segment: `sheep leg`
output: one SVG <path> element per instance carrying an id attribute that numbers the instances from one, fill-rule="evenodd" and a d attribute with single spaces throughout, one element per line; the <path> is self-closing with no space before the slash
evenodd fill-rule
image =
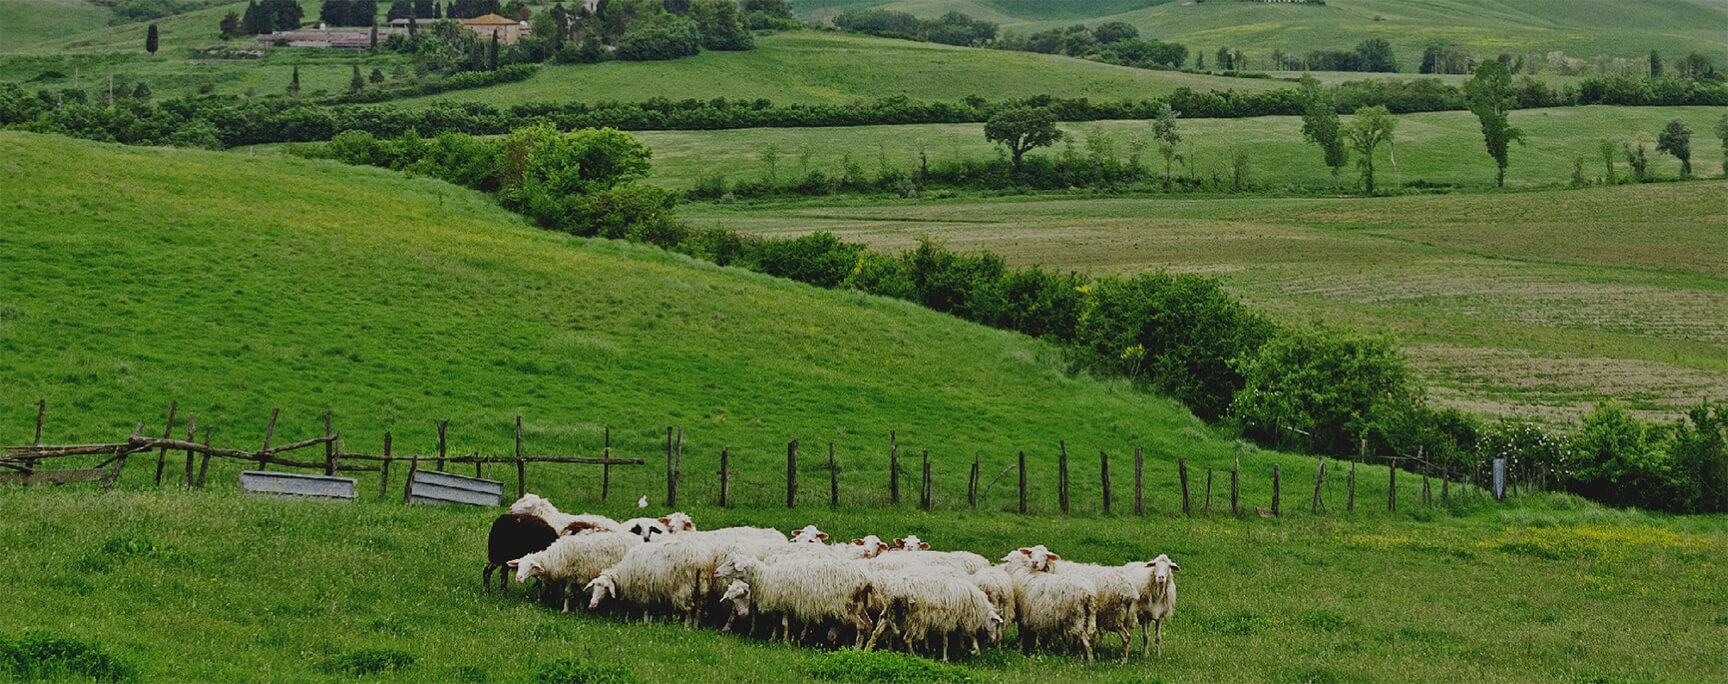
<path id="1" fill-rule="evenodd" d="M 970 655 L 974 657 L 978 656 L 980 653 L 980 644 L 975 634 L 970 637 Z"/>
<path id="2" fill-rule="evenodd" d="M 784 643 L 789 645 L 793 644 L 793 636 L 790 627 L 790 614 L 782 614 L 781 629 L 783 636 Z"/>
<path id="3" fill-rule="evenodd" d="M 941 637 L 942 647 L 941 649 L 942 653 L 941 662 L 949 662 L 949 640 L 945 634 Z"/>
<path id="4" fill-rule="evenodd" d="M 1131 645 L 1131 632 L 1129 626 L 1123 625 L 1118 628 L 1118 634 L 1122 643 L 1122 654 L 1120 660 L 1121 663 L 1127 663 L 1130 655 Z"/>
<path id="5" fill-rule="evenodd" d="M 1162 657 L 1161 646 L 1161 634 L 1162 620 L 1155 620 L 1155 642 L 1157 649 L 1157 654 L 1160 659 Z"/>
<path id="6" fill-rule="evenodd" d="M 1142 637 L 1142 657 L 1144 658 L 1148 656 L 1149 652 L 1150 632 L 1151 628 L 1143 622 L 1140 627 L 1140 633 Z"/>
<path id="7" fill-rule="evenodd" d="M 873 650 L 878 640 L 882 635 L 890 626 L 890 622 L 883 616 L 877 620 L 876 627 L 871 633 L 870 637 L 867 643 L 863 646 L 863 650 L 868 651 Z"/>
<path id="8" fill-rule="evenodd" d="M 1083 630 L 1078 637 L 1084 653 L 1084 662 L 1092 662 L 1094 659 L 1094 655 L 1090 635 Z"/>
<path id="9" fill-rule="evenodd" d="M 1019 630 L 1019 634 L 1023 655 L 1027 656 L 1031 656 L 1033 652 L 1036 640 L 1034 632 L 1022 625 Z"/>
<path id="10" fill-rule="evenodd" d="M 498 566 L 494 565 L 489 562 L 485 567 L 483 573 L 483 593 L 490 593 L 490 579 L 494 571 Z"/>

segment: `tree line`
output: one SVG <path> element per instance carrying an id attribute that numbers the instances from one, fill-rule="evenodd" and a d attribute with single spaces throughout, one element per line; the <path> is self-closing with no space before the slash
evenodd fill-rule
<path id="1" fill-rule="evenodd" d="M 753 236 L 718 228 L 693 228 L 675 217 L 674 193 L 638 182 L 648 174 L 651 152 L 631 135 L 607 128 L 563 132 L 542 124 L 490 140 L 446 132 L 427 140 L 410 131 L 390 140 L 359 131 L 344 132 L 329 143 L 291 148 L 292 153 L 427 175 L 495 194 L 499 202 L 549 229 L 580 235 L 643 242 L 711 261 L 828 288 L 840 288 L 903 299 L 974 322 L 1049 340 L 1066 350 L 1072 370 L 1127 378 L 1137 386 L 1181 401 L 1203 419 L 1267 445 L 1347 458 L 1357 456 L 1364 442 L 1376 453 L 1421 454 L 1429 469 L 1469 477 L 1487 458 L 1504 457 L 1531 482 L 1542 482 L 1607 503 L 1683 512 L 1728 512 L 1728 411 L 1706 402 L 1671 424 L 1648 423 L 1611 404 L 1599 407 L 1568 432 L 1550 432 L 1521 420 L 1488 421 L 1455 409 L 1432 407 L 1403 353 L 1388 338 L 1331 327 L 1279 325 L 1228 293 L 1216 278 L 1166 273 L 1095 277 L 1031 267 L 1014 269 L 993 253 L 960 254 L 928 239 L 901 253 L 878 253 L 823 232 L 789 239 Z"/>

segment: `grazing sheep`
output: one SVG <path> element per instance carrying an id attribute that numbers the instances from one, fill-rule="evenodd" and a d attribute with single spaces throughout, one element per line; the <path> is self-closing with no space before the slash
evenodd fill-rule
<path id="1" fill-rule="evenodd" d="M 696 531 L 696 527 L 691 517 L 685 513 L 681 512 L 675 512 L 659 519 L 661 523 L 666 525 L 669 533 L 675 534 L 683 532 L 687 532 Z"/>
<path id="2" fill-rule="evenodd" d="M 841 560 L 814 558 L 795 558 L 770 564 L 749 556 L 738 555 L 728 559 L 721 569 L 735 572 L 746 583 L 758 611 L 781 614 L 782 637 L 788 644 L 793 641 L 789 623 L 794 617 L 805 622 L 806 632 L 811 625 L 832 624 L 855 627 L 857 631 L 856 645 L 861 648 L 873 625 L 866 610 L 872 587 L 869 576 L 863 569 Z"/>
<path id="3" fill-rule="evenodd" d="M 941 567 L 950 569 L 960 574 L 966 575 L 989 566 L 989 562 L 980 555 L 962 551 L 946 552 L 919 550 L 906 551 L 891 548 L 878 556 L 868 560 L 878 568 L 883 569 L 923 567 Z"/>
<path id="4" fill-rule="evenodd" d="M 662 521 L 665 519 L 647 518 L 631 518 L 620 523 L 621 529 L 626 533 L 637 536 L 645 542 L 655 541 L 655 535 L 666 535 L 670 533 L 670 528 Z"/>
<path id="5" fill-rule="evenodd" d="M 1130 574 L 1120 567 L 1109 567 L 1065 561 L 1057 561 L 1052 564 L 1051 574 L 1079 576 L 1090 580 L 1094 586 L 1096 630 L 1114 632 L 1119 636 L 1122 644 L 1121 662 L 1127 662 L 1130 654 L 1132 633 L 1138 625 L 1137 605 L 1140 599 L 1139 589 Z"/>
<path id="6" fill-rule="evenodd" d="M 820 544 L 825 542 L 830 536 L 826 533 L 821 531 L 814 525 L 808 525 L 792 534 L 791 543 L 799 543 Z"/>
<path id="7" fill-rule="evenodd" d="M 867 535 L 862 538 L 855 538 L 849 545 L 843 545 L 848 554 L 854 558 L 875 558 L 890 547 L 875 535 Z"/>
<path id="8" fill-rule="evenodd" d="M 1006 624 L 1011 624 L 1016 620 L 1015 607 L 1014 582 L 1005 568 L 1000 566 L 991 566 L 974 572 L 968 577 L 988 598 L 993 608 Z M 1000 631 L 991 642 L 996 644 L 1000 639 Z"/>
<path id="9" fill-rule="evenodd" d="M 487 560 L 483 573 L 483 590 L 490 590 L 490 578 L 495 570 L 506 565 L 510 561 L 528 554 L 543 550 L 552 545 L 559 535 L 549 523 L 537 516 L 518 513 L 507 513 L 495 519 L 489 531 Z M 508 579 L 505 573 L 500 573 L 500 592 L 506 591 Z"/>
<path id="10" fill-rule="evenodd" d="M 562 612 L 569 612 L 569 589 L 571 585 L 582 586 L 596 577 L 605 569 L 619 562 L 630 549 L 643 543 L 639 538 L 628 534 L 612 532 L 597 532 L 559 537 L 546 549 L 509 561 L 507 565 L 515 569 L 518 583 L 535 576 L 542 576 L 554 587 L 562 601 Z"/>
<path id="11" fill-rule="evenodd" d="M 560 512 L 549 500 L 531 493 L 525 495 L 512 504 L 510 513 L 517 514 L 534 515 L 546 521 L 553 529 L 563 531 L 573 523 L 582 522 L 596 528 L 616 531 L 622 529 L 616 521 L 604 516 L 589 514 L 569 514 Z"/>
<path id="12" fill-rule="evenodd" d="M 1016 610 L 1023 652 L 1030 656 L 1040 637 L 1071 640 L 1079 644 L 1086 662 L 1093 660 L 1091 637 L 1096 628 L 1096 591 L 1091 581 L 1081 576 L 1032 571 L 1011 572 L 1015 582 Z"/>
<path id="13" fill-rule="evenodd" d="M 665 608 L 682 615 L 687 623 L 693 619 L 697 580 L 694 571 L 684 567 L 673 558 L 677 546 L 669 543 L 644 544 L 631 548 L 616 564 L 605 569 L 583 587 L 590 592 L 589 609 L 597 609 L 604 598 L 611 598 L 626 601 L 641 611 L 645 623 L 656 609 Z"/>
<path id="14" fill-rule="evenodd" d="M 1174 575 L 1181 568 L 1163 553 L 1150 562 L 1135 562 L 1124 565 L 1124 571 L 1142 579 L 1140 586 L 1140 597 L 1135 606 L 1141 630 L 1144 657 L 1147 652 L 1147 621 L 1153 624 L 1154 640 L 1161 658 L 1161 631 L 1162 621 L 1173 616 L 1176 594 Z"/>
<path id="15" fill-rule="evenodd" d="M 888 628 L 893 628 L 912 651 L 933 636 L 941 639 L 941 657 L 945 662 L 949 659 L 949 637 L 958 638 L 969 644 L 969 654 L 979 654 L 979 634 L 990 640 L 996 639 L 1003 621 L 984 593 L 967 579 L 922 569 L 904 569 L 878 572 L 871 575 L 873 590 L 870 603 L 878 622 L 864 650 L 871 650 Z"/>

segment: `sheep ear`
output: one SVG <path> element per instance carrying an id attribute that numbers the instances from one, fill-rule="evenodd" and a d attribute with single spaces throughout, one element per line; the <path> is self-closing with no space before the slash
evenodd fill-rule
<path id="1" fill-rule="evenodd" d="M 1172 571 L 1180 571 L 1181 569 L 1178 564 L 1170 563 L 1170 567 Z"/>
<path id="2" fill-rule="evenodd" d="M 899 547 L 903 546 L 904 542 L 904 538 L 895 538 L 892 546 Z"/>
<path id="3" fill-rule="evenodd" d="M 854 539 L 851 543 L 855 545 L 863 546 L 865 542 L 861 539 Z"/>
<path id="4" fill-rule="evenodd" d="M 507 561 L 506 565 L 511 568 L 515 568 L 519 567 L 520 563 L 519 559 Z"/>
<path id="5" fill-rule="evenodd" d="M 823 540 L 827 540 L 830 536 L 826 533 L 819 533 L 817 536 L 818 539 Z"/>
<path id="6" fill-rule="evenodd" d="M 919 546 L 920 550 L 927 550 L 931 547 L 929 544 L 924 542 L 920 542 Z"/>
<path id="7" fill-rule="evenodd" d="M 1048 559 L 1053 560 L 1062 560 L 1061 556 L 1053 552 L 1047 554 Z"/>
<path id="8" fill-rule="evenodd" d="M 657 519 L 661 524 L 670 526 L 670 519 L 667 517 L 662 517 Z"/>
<path id="9" fill-rule="evenodd" d="M 1030 548 L 1019 548 L 1019 552 L 1025 555 L 1030 556 L 1032 552 Z"/>

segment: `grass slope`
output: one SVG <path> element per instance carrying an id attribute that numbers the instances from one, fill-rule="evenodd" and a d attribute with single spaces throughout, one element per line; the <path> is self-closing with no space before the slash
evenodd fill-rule
<path id="1" fill-rule="evenodd" d="M 1665 416 L 1707 397 L 1728 397 L 1728 247 L 1721 227 L 1728 218 L 1728 196 L 1720 181 L 1543 192 L 1373 199 L 1130 198 L 1015 198 L 930 201 L 833 200 L 781 205 L 694 205 L 684 211 L 694 222 L 768 234 L 794 234 L 824 229 L 889 250 L 906 247 L 920 237 L 934 237 L 962 250 L 991 249 L 1012 261 L 1106 273 L 1160 269 L 1218 274 L 1232 290 L 1292 323 L 1320 318 L 1400 335 L 1442 402 L 1495 414 L 1531 414 L 1548 420 L 1572 416 L 1607 397 Z"/>
<path id="2" fill-rule="evenodd" d="M 94 30 L 105 25 L 110 15 L 106 9 L 86 0 L 9 0 L 0 4 L 0 53 L 17 51 L 35 44 L 66 36 Z"/>
<path id="3" fill-rule="evenodd" d="M 1691 51 L 1702 51 L 1720 62 L 1728 56 L 1728 38 L 1720 28 L 1728 23 L 1728 5 L 1718 0 L 1660 0 L 1632 3 L 1615 0 L 1522 0 L 1513 4 L 1480 0 L 1332 0 L 1322 6 L 1258 2 L 1176 2 L 1142 3 L 1090 0 L 1039 3 L 1013 0 L 897 0 L 849 3 L 839 10 L 878 6 L 932 16 L 955 10 L 1000 23 L 1004 30 L 1027 33 L 1082 23 L 1093 25 L 1108 21 L 1124 21 L 1138 27 L 1144 36 L 1180 42 L 1210 54 L 1221 46 L 1244 50 L 1251 61 L 1269 58 L 1272 48 L 1302 53 L 1315 49 L 1347 49 L 1369 38 L 1385 38 L 1393 44 L 1404 70 L 1414 72 L 1424 47 L 1431 42 L 1451 42 L 1482 56 L 1565 51 L 1569 56 L 1590 59 L 1599 54 L 1639 58 L 1656 48 L 1669 60 Z M 830 17 L 836 10 L 825 0 L 800 3 L 800 11 L 813 18 Z"/>

